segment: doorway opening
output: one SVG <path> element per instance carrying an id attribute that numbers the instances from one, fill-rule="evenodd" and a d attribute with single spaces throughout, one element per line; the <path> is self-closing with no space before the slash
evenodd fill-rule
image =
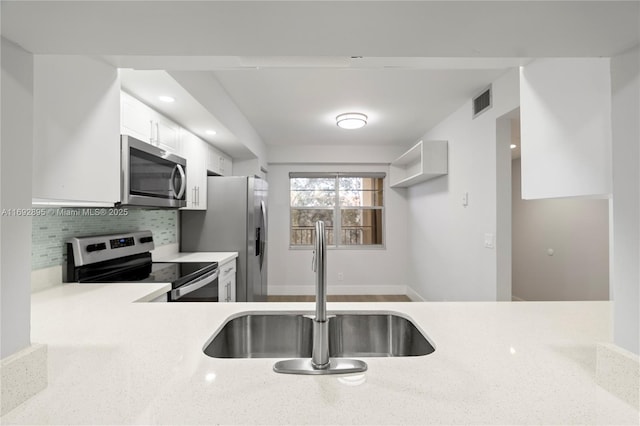
<path id="1" fill-rule="evenodd" d="M 511 301 L 554 301 L 609 300 L 609 200 L 600 198 L 566 198 L 523 200 L 521 194 L 522 181 L 521 177 L 522 155 L 520 148 L 520 121 L 519 110 L 515 110 L 498 119 L 497 143 L 498 179 L 509 180 L 498 184 L 498 221 L 502 231 L 509 234 L 510 240 L 502 248 L 498 253 L 499 287 L 502 276 L 502 287 L 510 287 Z M 504 154 L 508 148 L 510 155 Z"/>

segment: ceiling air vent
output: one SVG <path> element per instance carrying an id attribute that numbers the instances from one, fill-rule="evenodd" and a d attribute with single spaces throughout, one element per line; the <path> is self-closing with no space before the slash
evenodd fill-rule
<path id="1" fill-rule="evenodd" d="M 481 92 L 477 96 L 473 98 L 473 118 L 475 118 L 483 112 L 491 108 L 492 104 L 492 97 L 491 84 Z"/>

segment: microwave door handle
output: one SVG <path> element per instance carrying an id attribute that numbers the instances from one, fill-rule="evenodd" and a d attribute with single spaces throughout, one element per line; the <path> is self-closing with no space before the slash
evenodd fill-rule
<path id="1" fill-rule="evenodd" d="M 204 277 L 198 280 L 194 281 L 187 285 L 178 288 L 171 291 L 172 297 L 173 300 L 177 300 L 182 297 L 203 287 L 211 283 L 217 279 L 219 274 L 218 269 L 212 274 Z"/>
<path id="2" fill-rule="evenodd" d="M 183 195 L 185 191 L 186 187 L 186 178 L 183 166 L 177 163 L 172 172 L 171 177 L 171 189 L 174 194 L 175 198 L 180 199 Z M 180 189 L 176 192 L 174 184 L 174 178 L 177 171 L 180 175 L 180 180 L 181 184 Z"/>

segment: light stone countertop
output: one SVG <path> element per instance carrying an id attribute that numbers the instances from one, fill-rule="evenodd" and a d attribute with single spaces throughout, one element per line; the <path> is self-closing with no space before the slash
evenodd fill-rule
<path id="1" fill-rule="evenodd" d="M 313 311 L 313 303 L 134 303 L 152 293 L 166 291 L 168 286 L 159 284 L 65 284 L 32 294 L 32 342 L 48 344 L 49 387 L 1 418 L 1 424 L 292 424 L 364 424 L 368 425 L 431 424 L 638 424 L 639 412 L 595 383 L 596 342 L 611 342 L 611 303 L 605 302 L 328 303 L 329 311 L 358 310 L 377 310 L 401 312 L 411 317 L 436 345 L 435 353 L 422 357 L 388 358 L 366 358 L 369 368 L 365 374 L 344 376 L 304 376 L 276 374 L 272 369 L 275 359 L 215 359 L 202 354 L 203 345 L 230 315 L 245 311 L 268 310 Z"/>
<path id="2" fill-rule="evenodd" d="M 175 254 L 155 255 L 153 257 L 153 261 L 156 262 L 217 262 L 221 265 L 238 257 L 238 252 L 180 252 Z"/>

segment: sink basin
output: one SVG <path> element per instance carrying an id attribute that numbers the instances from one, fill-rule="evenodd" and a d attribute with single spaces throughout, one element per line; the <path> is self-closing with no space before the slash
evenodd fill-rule
<path id="1" fill-rule="evenodd" d="M 220 330 L 216 332 L 205 346 L 204 353 L 215 358 L 277 358 L 282 357 L 301 358 L 310 357 L 312 349 L 312 319 L 301 315 L 276 313 L 272 314 L 254 313 L 247 313 L 227 320 Z"/>
<path id="2" fill-rule="evenodd" d="M 205 344 L 204 354 L 216 358 L 311 358 L 313 334 L 313 314 L 286 312 L 251 312 L 232 316 L 223 325 Z M 391 357 L 420 356 L 432 353 L 435 349 L 421 330 L 409 319 L 399 314 L 388 312 L 337 312 L 329 315 L 329 357 Z"/>

